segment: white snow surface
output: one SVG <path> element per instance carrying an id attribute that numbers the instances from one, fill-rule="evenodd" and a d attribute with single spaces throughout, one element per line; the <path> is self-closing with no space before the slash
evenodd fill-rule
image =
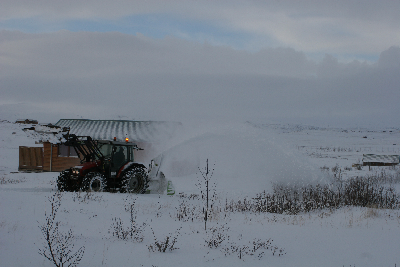
<path id="1" fill-rule="evenodd" d="M 318 128 L 301 125 L 284 125 L 253 123 L 248 122 L 193 130 L 182 136 L 163 153 L 164 161 L 161 167 L 167 178 L 173 182 L 176 194 L 172 196 L 152 194 L 140 195 L 109 193 L 63 192 L 59 211 L 56 216 L 61 232 L 74 231 L 73 252 L 84 245 L 85 252 L 78 266 L 281 266 L 393 266 L 400 264 L 400 211 L 395 210 L 349 207 L 336 210 L 325 210 L 295 215 L 222 211 L 226 201 L 250 199 L 265 190 L 270 192 L 273 183 L 304 184 L 326 183 L 331 178 L 320 168 L 329 169 L 338 165 L 342 170 L 343 178 L 382 172 L 399 172 L 399 168 L 375 167 L 370 170 L 364 166 L 361 171 L 351 167 L 353 163 L 361 163 L 362 154 L 400 154 L 399 129 L 358 129 Z M 0 121 L 0 266 L 55 266 L 38 252 L 45 247 L 45 241 L 39 227 L 45 223 L 45 213 L 52 212 L 49 199 L 56 191 L 56 180 L 59 173 L 18 173 L 18 146 L 35 146 L 35 138 L 22 130 L 23 125 Z M 209 162 L 211 189 L 218 194 L 213 203 L 215 209 L 205 232 L 204 221 L 199 216 L 188 216 L 188 221 L 177 220 L 179 205 L 186 203 L 187 208 L 201 210 L 205 203 L 200 199 L 189 199 L 190 194 L 200 195 L 204 187 L 195 184 L 204 183 L 200 170 L 204 172 L 207 158 Z M 255 239 L 272 240 L 273 245 L 284 250 L 285 254 L 280 256 L 265 249 L 261 257 L 245 255 L 240 259 L 237 254 L 225 255 L 221 249 L 234 245 L 244 247 Z M 129 206 L 134 203 L 136 225 L 147 224 L 142 233 L 144 238 L 142 242 L 118 239 L 113 233 L 116 217 L 126 229 L 130 224 Z M 224 232 L 228 238 L 218 248 L 208 248 L 205 241 L 214 228 L 223 226 L 228 230 Z M 175 250 L 163 253 L 150 251 L 149 246 L 154 245 L 155 239 L 162 240 L 168 235 L 176 238 Z"/>

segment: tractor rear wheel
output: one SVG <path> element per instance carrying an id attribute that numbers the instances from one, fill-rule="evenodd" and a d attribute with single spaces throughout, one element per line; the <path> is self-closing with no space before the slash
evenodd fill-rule
<path id="1" fill-rule="evenodd" d="M 101 192 L 105 190 L 106 186 L 106 180 L 103 174 L 95 172 L 89 172 L 83 179 L 81 189 L 82 191 L 95 192 Z"/>
<path id="2" fill-rule="evenodd" d="M 130 193 L 143 194 L 145 193 L 147 188 L 148 188 L 148 177 L 145 168 L 139 166 L 135 166 L 135 167 L 130 168 L 124 172 L 121 176 L 121 180 L 122 184 L 121 188 L 121 192 L 126 192 Z"/>
<path id="3" fill-rule="evenodd" d="M 61 172 L 57 179 L 57 189 L 62 192 L 65 191 L 75 191 L 75 187 L 73 186 L 73 182 L 70 177 L 71 176 L 71 172 L 70 169 L 68 169 Z"/>

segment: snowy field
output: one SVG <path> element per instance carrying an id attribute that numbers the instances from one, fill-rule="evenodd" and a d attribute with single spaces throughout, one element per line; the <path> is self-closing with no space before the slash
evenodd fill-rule
<path id="1" fill-rule="evenodd" d="M 248 123 L 205 128 L 192 131 L 165 152 L 167 159 L 163 170 L 167 178 L 173 182 L 176 194 L 172 196 L 152 194 L 136 195 L 111 193 L 64 192 L 56 196 L 56 179 L 59 173 L 18 173 L 18 146 L 35 146 L 35 137 L 22 131 L 23 125 L 0 121 L 0 266 L 55 266 L 38 252 L 46 250 L 46 241 L 40 227 L 45 224 L 52 211 L 51 204 L 60 204 L 53 221 L 58 223 L 60 233 L 68 233 L 71 229 L 73 237 L 69 241 L 72 252 L 85 251 L 78 266 L 295 266 L 400 266 L 400 210 L 354 207 L 345 207 L 338 209 L 326 209 L 294 215 L 285 214 L 230 211 L 225 209 L 227 203 L 254 199 L 262 191 L 272 192 L 273 183 L 296 184 L 330 184 L 334 171 L 345 179 L 357 176 L 384 174 L 399 175 L 400 169 L 391 167 L 355 168 L 351 165 L 362 163 L 362 154 L 400 154 L 400 129 L 328 128 L 275 124 Z M 208 158 L 211 171 L 210 180 L 210 216 L 205 227 L 203 211 L 204 180 L 198 166 L 203 172 Z M 157 242 L 166 252 L 158 252 Z M 168 245 L 162 243 L 170 236 Z"/>

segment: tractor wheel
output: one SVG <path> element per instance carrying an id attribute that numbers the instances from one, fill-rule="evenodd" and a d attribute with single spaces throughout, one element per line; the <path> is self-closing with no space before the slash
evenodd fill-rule
<path id="1" fill-rule="evenodd" d="M 121 191 L 122 192 L 134 193 L 139 194 L 143 194 L 145 193 L 147 188 L 148 188 L 148 177 L 145 168 L 136 166 L 127 170 L 122 174 L 121 179 L 122 184 Z"/>
<path id="2" fill-rule="evenodd" d="M 59 191 L 74 191 L 74 188 L 71 181 L 70 177 L 71 173 L 69 169 L 61 172 L 57 179 L 57 187 Z"/>
<path id="3" fill-rule="evenodd" d="M 95 172 L 89 172 L 83 179 L 81 189 L 82 191 L 95 192 L 101 192 L 105 190 L 106 186 L 106 180 L 103 174 Z"/>

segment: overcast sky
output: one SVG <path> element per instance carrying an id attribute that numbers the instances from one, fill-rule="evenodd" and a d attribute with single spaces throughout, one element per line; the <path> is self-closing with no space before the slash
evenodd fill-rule
<path id="1" fill-rule="evenodd" d="M 350 1 L 234 1 L 125 1 L 121 0 L 105 1 L 76 0 L 54 1 L 1 0 L 0 17 L 0 118 L 30 118 L 54 122 L 61 118 L 125 119 L 195 121 L 251 120 L 313 123 L 318 124 L 382 124 L 399 128 L 400 69 L 400 1 Z"/>

